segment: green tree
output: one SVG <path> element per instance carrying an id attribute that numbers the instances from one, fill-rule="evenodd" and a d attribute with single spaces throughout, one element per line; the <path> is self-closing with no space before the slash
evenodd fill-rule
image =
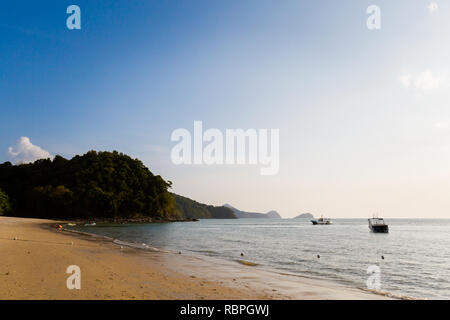
<path id="1" fill-rule="evenodd" d="M 230 208 L 209 206 L 168 192 L 173 182 L 164 180 L 161 176 L 153 174 L 140 160 L 132 158 L 116 151 L 108 152 L 90 151 L 83 155 L 78 155 L 69 160 L 57 155 L 53 160 L 48 159 L 38 160 L 33 163 L 16 165 L 6 162 L 0 165 L 0 188 L 6 192 L 14 205 L 11 211 L 7 196 L 2 193 L 0 197 L 1 203 L 6 203 L 0 207 L 0 215 L 8 210 L 10 215 L 25 217 L 68 219 L 75 218 L 89 219 L 98 218 L 116 219 L 145 217 L 166 219 L 179 218 L 237 218 Z"/>
<path id="2" fill-rule="evenodd" d="M 118 152 L 104 152 L 90 151 L 85 154 L 68 160 L 60 156 L 56 156 L 53 160 L 39 160 L 29 164 L 13 165 L 9 162 L 0 164 L 0 188 L 6 191 L 15 205 L 13 215 L 27 217 L 56 218 L 113 218 L 148 217 L 173 218 L 179 216 L 175 206 L 175 200 L 168 190 L 171 186 L 171 182 L 166 182 L 162 177 L 155 175 L 140 161 Z"/>
<path id="3" fill-rule="evenodd" d="M 0 188 L 0 215 L 3 215 L 9 212 L 10 210 L 10 205 L 9 198 Z"/>

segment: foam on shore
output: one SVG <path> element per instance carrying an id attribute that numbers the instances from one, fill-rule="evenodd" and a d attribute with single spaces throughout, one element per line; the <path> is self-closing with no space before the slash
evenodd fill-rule
<path id="1" fill-rule="evenodd" d="M 218 275 L 232 275 L 225 277 L 221 277 L 221 281 L 232 284 L 240 278 L 247 281 L 251 280 L 251 285 L 257 290 L 265 291 L 269 290 L 280 293 L 283 299 L 359 299 L 367 300 L 370 299 L 412 299 L 409 297 L 397 296 L 387 292 L 348 287 L 329 280 L 318 279 L 304 275 L 288 273 L 266 267 L 244 260 L 239 260 L 231 261 L 191 252 L 180 260 L 176 251 L 169 251 L 156 248 L 144 243 L 134 243 L 86 232 L 63 228 L 67 231 L 96 238 L 100 238 L 109 241 L 115 245 L 151 252 L 168 253 L 173 254 L 165 256 L 167 263 L 167 267 L 176 271 L 181 271 L 187 274 L 196 274 L 196 277 L 205 277 L 219 280 Z M 307 295 L 303 294 L 306 289 Z M 173 260 L 176 256 L 177 260 Z M 246 285 L 247 288 L 251 286 Z"/>

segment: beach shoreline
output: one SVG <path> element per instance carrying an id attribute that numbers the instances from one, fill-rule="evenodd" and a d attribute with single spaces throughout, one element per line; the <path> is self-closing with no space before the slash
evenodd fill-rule
<path id="1" fill-rule="evenodd" d="M 123 299 L 127 300 L 140 299 L 183 299 L 190 300 L 215 299 L 236 300 L 263 299 L 335 300 L 342 299 L 359 300 L 390 299 L 391 297 L 341 285 L 333 282 L 274 272 L 253 266 L 245 265 L 236 262 L 195 255 L 185 252 L 179 253 L 160 250 L 143 250 L 115 243 L 105 237 L 62 231 L 49 227 L 59 222 L 54 220 L 5 217 L 0 217 L 0 252 L 3 262 L 0 266 L 0 299 L 35 299 L 39 300 L 68 299 Z M 65 272 L 70 265 L 78 265 L 81 271 L 81 290 L 69 290 L 66 285 L 67 278 L 71 275 Z"/>

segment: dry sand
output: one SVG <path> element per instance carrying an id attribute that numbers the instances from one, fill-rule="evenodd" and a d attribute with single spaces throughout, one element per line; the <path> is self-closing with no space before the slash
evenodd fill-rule
<path id="1" fill-rule="evenodd" d="M 142 250 L 119 246 L 105 239 L 60 232 L 48 226 L 57 222 L 49 220 L 0 217 L 0 299 L 386 299 L 386 297 L 361 290 L 346 287 L 330 282 L 277 273 L 229 261 L 191 255 L 166 252 L 149 252 Z M 65 272 L 69 265 L 78 265 L 81 270 L 81 290 L 69 290 L 66 285 L 66 280 L 70 275 Z"/>

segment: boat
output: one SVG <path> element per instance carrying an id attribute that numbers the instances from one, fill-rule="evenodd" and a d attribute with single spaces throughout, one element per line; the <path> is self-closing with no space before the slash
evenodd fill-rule
<path id="1" fill-rule="evenodd" d="M 96 226 L 96 224 L 93 220 L 92 222 L 86 224 L 83 226 Z"/>
<path id="2" fill-rule="evenodd" d="M 331 225 L 332 223 L 331 219 L 329 218 L 324 218 L 322 217 L 318 219 L 312 219 L 311 221 L 313 225 Z"/>
<path id="3" fill-rule="evenodd" d="M 385 223 L 383 218 L 380 218 L 375 215 L 374 216 L 374 217 L 368 219 L 369 227 L 370 230 L 374 233 L 387 233 L 389 232 L 389 228 L 387 224 Z"/>

